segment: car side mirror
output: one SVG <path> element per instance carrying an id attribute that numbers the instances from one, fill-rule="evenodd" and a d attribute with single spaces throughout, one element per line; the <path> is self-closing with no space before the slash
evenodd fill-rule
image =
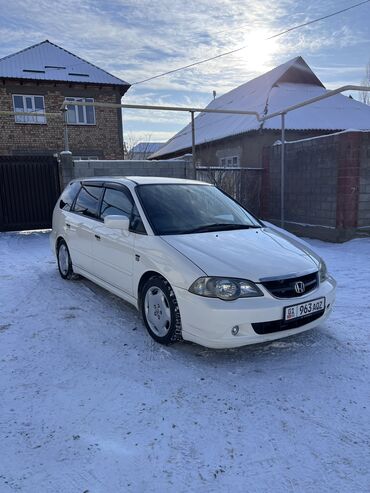
<path id="1" fill-rule="evenodd" d="M 129 228 L 130 220 L 127 216 L 123 215 L 108 215 L 104 217 L 104 225 L 109 228 L 114 229 L 119 229 L 127 231 Z"/>

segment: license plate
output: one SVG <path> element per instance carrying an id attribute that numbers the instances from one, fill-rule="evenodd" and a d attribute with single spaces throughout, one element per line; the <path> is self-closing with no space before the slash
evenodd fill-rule
<path id="1" fill-rule="evenodd" d="M 284 312 L 284 318 L 286 321 L 307 316 L 316 312 L 321 311 L 325 309 L 325 297 L 317 299 L 296 305 L 288 306 L 290 307 L 285 307 Z"/>

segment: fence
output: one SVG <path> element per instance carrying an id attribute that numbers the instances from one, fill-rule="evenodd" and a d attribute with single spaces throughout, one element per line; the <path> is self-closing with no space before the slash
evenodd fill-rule
<path id="1" fill-rule="evenodd" d="M 370 234 L 370 132 L 348 131 L 321 137 L 286 143 L 285 169 L 285 228 L 297 234 L 332 241 L 344 241 L 358 235 Z M 281 156 L 281 145 L 265 148 L 263 164 L 264 168 L 261 198 L 261 214 L 264 218 L 280 224 L 281 189 L 280 184 Z"/>
<path id="2" fill-rule="evenodd" d="M 190 158 L 156 161 L 141 160 L 105 161 L 101 160 L 91 161 L 74 161 L 71 152 L 63 152 L 60 156 L 60 169 L 61 183 L 65 186 L 71 179 L 96 176 L 141 176 L 157 176 L 194 179 L 194 169 Z M 234 198 L 254 214 L 259 215 L 260 211 L 260 194 L 263 168 L 223 167 L 200 166 L 196 168 L 195 179 L 205 181 L 216 185 Z"/>
<path id="3" fill-rule="evenodd" d="M 194 178 L 194 173 L 192 164 L 190 158 L 152 161 L 146 160 L 74 160 L 71 152 L 62 152 L 60 155 L 60 175 L 63 188 L 71 180 L 75 178 L 81 178 L 101 176 L 154 176 L 178 178 Z"/>
<path id="4" fill-rule="evenodd" d="M 0 156 L 0 231 L 11 231 L 47 228 L 51 227 L 52 212 L 60 192 L 57 160 L 50 156 Z"/>
<path id="5" fill-rule="evenodd" d="M 343 241 L 355 236 L 359 231 L 363 234 L 370 233 L 370 132 L 346 132 L 286 144 L 286 171 L 285 188 L 286 228 L 300 235 L 309 236 L 331 241 Z M 265 149 L 262 168 L 204 166 L 197 166 L 195 170 L 196 179 L 214 184 L 224 190 L 254 214 L 262 218 L 276 223 L 280 223 L 281 185 L 280 179 L 281 163 L 281 146 L 272 146 Z M 70 152 L 61 154 L 60 170 L 61 182 L 64 186 L 72 178 L 95 176 L 133 175 L 174 177 L 179 178 L 194 178 L 194 169 L 189 159 L 158 161 L 74 161 Z"/>
<path id="6" fill-rule="evenodd" d="M 263 168 L 227 167 L 216 167 L 198 166 L 196 169 L 196 179 L 214 184 L 236 199 L 240 203 L 254 214 L 259 215 L 260 211 L 260 193 Z"/>

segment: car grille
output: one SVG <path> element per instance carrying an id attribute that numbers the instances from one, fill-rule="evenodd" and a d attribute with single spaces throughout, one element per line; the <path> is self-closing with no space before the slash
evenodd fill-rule
<path id="1" fill-rule="evenodd" d="M 256 323 L 252 323 L 252 327 L 255 332 L 260 335 L 273 333 L 280 331 L 295 329 L 314 321 L 321 317 L 324 313 L 325 309 L 310 315 L 298 319 L 287 321 L 283 320 L 279 320 L 268 322 Z"/>
<path id="2" fill-rule="evenodd" d="M 278 298 L 292 298 L 301 296 L 307 294 L 318 286 L 318 273 L 317 272 L 303 276 L 286 279 L 277 280 L 262 282 L 262 285 L 274 296 Z M 305 289 L 303 293 L 297 293 L 295 290 L 295 284 L 298 282 L 304 282 Z"/>

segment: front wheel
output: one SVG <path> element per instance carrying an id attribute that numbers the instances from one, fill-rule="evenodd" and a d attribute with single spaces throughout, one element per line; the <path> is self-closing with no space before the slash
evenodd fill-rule
<path id="1" fill-rule="evenodd" d="M 144 322 L 151 337 L 156 341 L 162 344 L 167 345 L 182 339 L 181 334 L 181 321 L 179 309 L 175 295 L 169 283 L 163 278 L 159 276 L 153 276 L 144 285 L 141 294 L 141 311 Z"/>

